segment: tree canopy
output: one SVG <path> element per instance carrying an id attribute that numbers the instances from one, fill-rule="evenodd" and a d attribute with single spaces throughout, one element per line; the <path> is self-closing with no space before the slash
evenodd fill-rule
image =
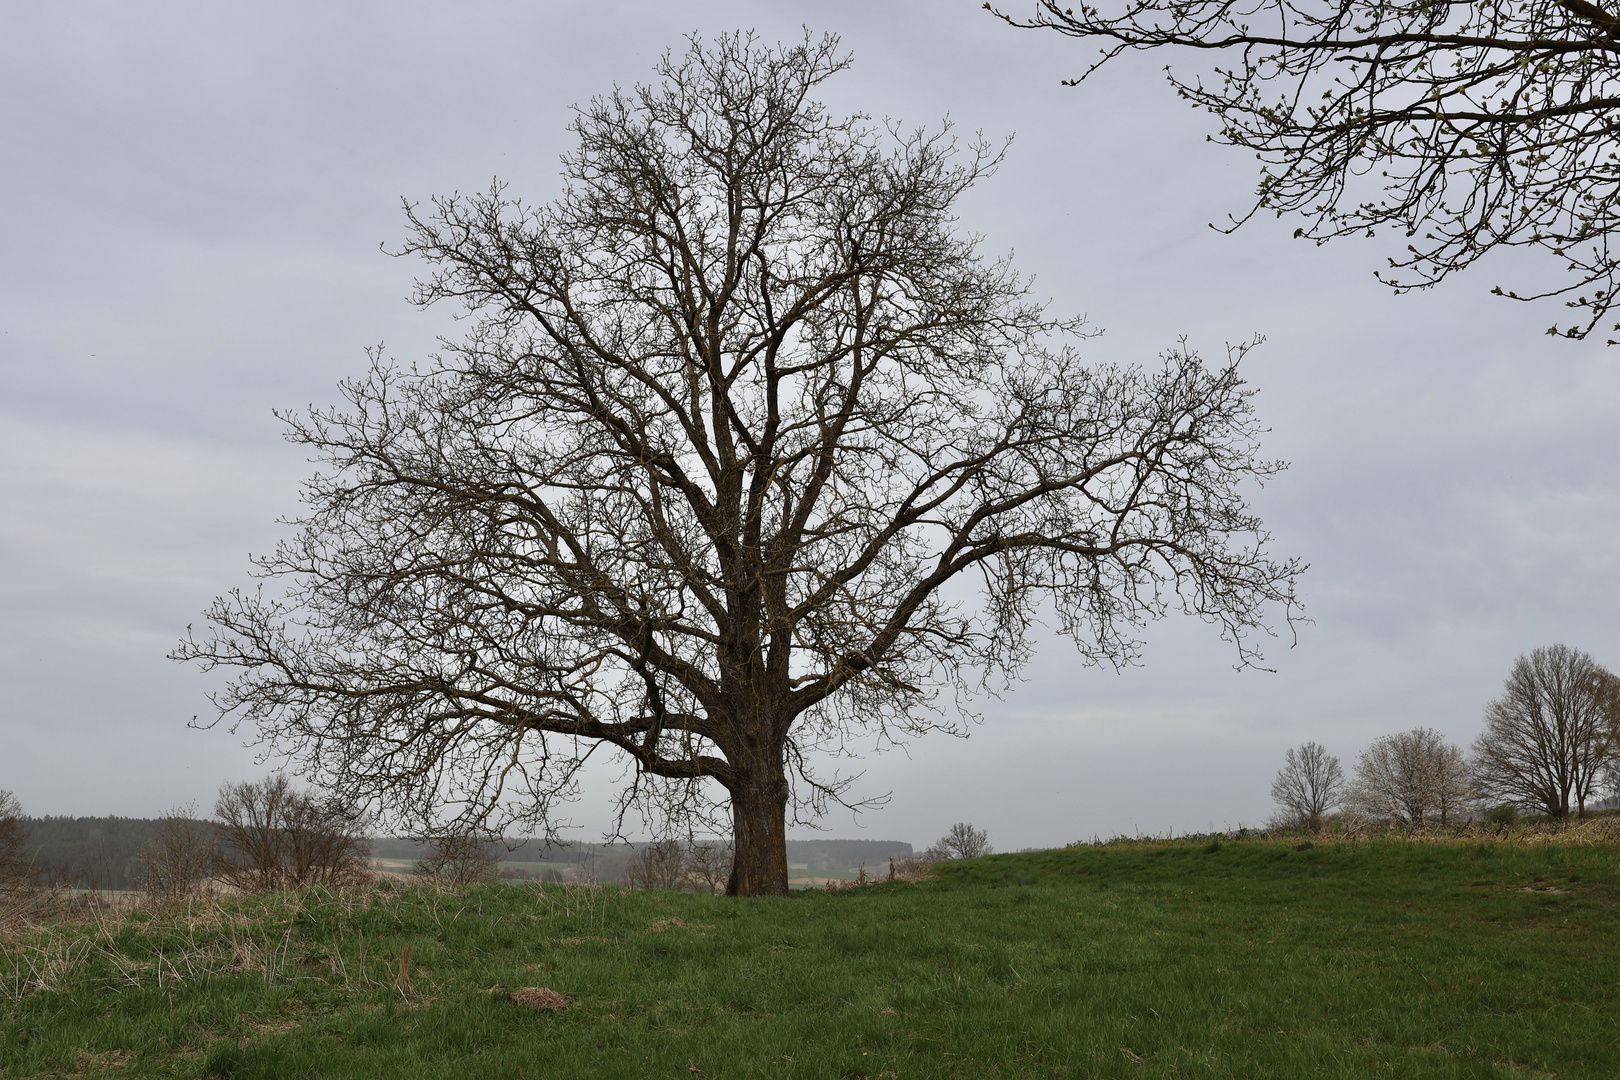
<path id="1" fill-rule="evenodd" d="M 1286 751 L 1284 767 L 1278 772 L 1271 786 L 1271 795 L 1282 811 L 1282 821 L 1285 826 L 1308 827 L 1314 832 L 1321 830 L 1326 812 L 1338 805 L 1343 797 L 1343 775 L 1341 763 L 1319 743 L 1308 741 L 1297 749 L 1291 748 Z"/>
<path id="2" fill-rule="evenodd" d="M 1535 649 L 1516 659 L 1501 694 L 1485 708 L 1485 729 L 1474 744 L 1474 772 L 1482 794 L 1564 820 L 1573 808 L 1584 815 L 1588 801 L 1595 796 L 1620 748 L 1613 740 L 1620 720 L 1614 709 L 1615 676 L 1584 651 L 1560 643 Z"/>
<path id="3" fill-rule="evenodd" d="M 1494 291 L 1521 301 L 1560 297 L 1573 311 L 1570 322 L 1549 327 L 1547 333 L 1583 339 L 1613 312 L 1620 259 L 1612 241 L 1620 227 L 1620 17 L 1586 0 L 1131 0 L 1113 9 L 1040 0 L 1031 19 L 996 13 L 1015 26 L 1046 29 L 1099 44 L 1099 55 L 1071 84 L 1079 84 L 1124 52 L 1167 49 L 1217 56 L 1213 67 L 1166 73 L 1179 96 L 1216 116 L 1220 142 L 1254 152 L 1261 162 L 1256 201 L 1232 227 L 1263 211 L 1305 218 L 1294 235 L 1320 241 L 1390 229 L 1408 241 L 1379 278 L 1399 291 L 1432 286 L 1498 248 L 1539 248 L 1563 263 L 1565 277 Z"/>
<path id="4" fill-rule="evenodd" d="M 785 819 L 845 797 L 847 779 L 818 773 L 815 756 L 959 724 L 956 702 L 1019 670 L 1038 616 L 1052 620 L 1090 662 L 1129 663 L 1143 622 L 1177 607 L 1216 623 L 1249 664 L 1268 609 L 1293 612 L 1297 562 L 1274 559 L 1242 489 L 1281 468 L 1256 456 L 1259 428 L 1234 354 L 1211 366 L 1180 347 L 1145 369 L 1085 364 L 1075 350 L 1081 323 L 1047 314 L 1005 259 L 987 259 L 958 227 L 951 206 L 1000 160 L 996 147 L 829 113 L 811 95 L 849 62 L 830 37 L 770 48 L 741 33 L 664 57 L 656 84 L 611 92 L 577 109 L 562 195 L 543 205 L 524 204 L 501 187 L 409 207 L 409 252 L 429 265 L 416 300 L 460 305 L 468 329 L 429 363 L 404 368 L 376 352 L 369 373 L 343 384 L 346 406 L 286 416 L 291 436 L 323 463 L 306 485 L 300 535 L 260 562 L 267 584 L 220 598 L 176 656 L 237 671 L 215 703 L 346 798 L 387 808 L 423 830 L 550 830 L 591 754 L 604 748 L 632 766 L 619 803 L 665 823 L 710 812 L 729 817 L 736 850 L 730 892 L 786 891 Z"/>
<path id="5" fill-rule="evenodd" d="M 1343 792 L 1343 808 L 1353 813 L 1410 826 L 1422 826 L 1436 819 L 1443 825 L 1470 812 L 1473 803 L 1472 776 L 1461 751 L 1435 729 L 1420 728 L 1379 738 L 1358 758 L 1353 778 Z"/>

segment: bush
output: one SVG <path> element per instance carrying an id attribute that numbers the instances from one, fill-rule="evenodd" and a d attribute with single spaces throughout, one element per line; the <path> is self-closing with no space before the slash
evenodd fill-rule
<path id="1" fill-rule="evenodd" d="M 733 845 L 727 841 L 693 842 L 688 851 L 688 871 L 694 888 L 703 887 L 711 893 L 722 892 L 727 888 L 734 859 Z"/>
<path id="2" fill-rule="evenodd" d="M 471 835 L 460 835 L 441 838 L 436 841 L 429 855 L 415 864 L 415 872 L 450 885 L 462 885 L 496 880 L 498 876 L 498 856 L 494 842 Z"/>
<path id="3" fill-rule="evenodd" d="M 20 890 L 29 881 L 31 867 L 27 849 L 27 832 L 20 803 L 10 790 L 0 790 L 0 893 Z"/>
<path id="4" fill-rule="evenodd" d="M 219 865 L 219 877 L 231 885 L 253 892 L 318 885 L 334 886 L 360 882 L 370 877 L 366 864 L 370 845 L 360 833 L 361 816 L 336 803 L 319 803 L 307 793 L 296 790 L 285 776 L 278 774 L 260 782 L 227 783 L 222 786 L 215 810 L 222 853 Z"/>
<path id="5" fill-rule="evenodd" d="M 653 842 L 634 854 L 625 868 L 625 884 L 634 889 L 684 890 L 689 882 L 685 853 L 680 842 L 674 838 Z"/>
<path id="6" fill-rule="evenodd" d="M 1486 822 L 1501 827 L 1510 827 L 1518 823 L 1519 816 L 1517 808 L 1512 804 L 1503 804 L 1488 809 L 1485 815 Z"/>
<path id="7" fill-rule="evenodd" d="M 48 868 L 43 870 L 35 864 L 34 853 L 30 850 L 29 833 L 20 803 L 10 791 L 0 789 L 0 930 L 8 930 L 20 921 L 36 917 L 56 904 L 61 897 L 63 882 L 60 872 Z"/>
<path id="8" fill-rule="evenodd" d="M 220 870 L 222 859 L 214 824 L 197 819 L 195 804 L 173 809 L 161 822 L 155 835 L 139 852 L 145 867 L 145 886 L 149 896 L 161 902 L 181 901 L 203 890 Z"/>

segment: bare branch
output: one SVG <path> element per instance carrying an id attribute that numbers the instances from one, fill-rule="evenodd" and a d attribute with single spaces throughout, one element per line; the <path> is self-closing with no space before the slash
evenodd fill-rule
<path id="1" fill-rule="evenodd" d="M 1015 26 L 1046 29 L 1099 44 L 1099 56 L 1071 85 L 1076 85 L 1125 52 L 1165 48 L 1231 55 L 1189 75 L 1166 71 L 1179 96 L 1219 119 L 1217 141 L 1252 151 L 1262 163 L 1256 202 L 1230 223 L 1233 229 L 1261 211 L 1304 217 L 1296 236 L 1317 241 L 1394 229 L 1407 243 L 1379 278 L 1398 291 L 1431 287 L 1500 246 L 1541 248 L 1563 264 L 1567 276 L 1539 288 L 1494 291 L 1520 301 L 1559 297 L 1578 314 L 1574 323 L 1549 327 L 1548 334 L 1584 339 L 1613 311 L 1620 260 L 1610 241 L 1620 228 L 1620 159 L 1615 152 L 1620 100 L 1620 18 L 1587 0 L 1317 0 L 1263 0 L 1249 5 L 1223 0 L 1134 0 L 1112 15 L 1097 7 L 1039 0 L 1032 19 L 996 15 Z"/>

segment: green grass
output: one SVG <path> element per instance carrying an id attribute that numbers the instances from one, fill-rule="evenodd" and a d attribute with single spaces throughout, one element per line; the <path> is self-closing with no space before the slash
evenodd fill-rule
<path id="1" fill-rule="evenodd" d="M 1615 848 L 1373 842 L 1295 850 L 1277 843 L 1123 845 L 1005 856 L 942 866 L 933 881 L 761 900 L 499 884 L 450 894 L 417 887 L 235 899 L 182 911 L 55 926 L 4 947 L 0 960 L 0 1074 L 263 1077 L 1381 1077 L 1612 1077 L 1620 1074 L 1620 882 Z M 571 1002 L 561 1013 L 520 1007 L 510 992 L 526 985 L 554 988 Z M 413 993 L 393 985 L 401 947 L 411 948 Z"/>

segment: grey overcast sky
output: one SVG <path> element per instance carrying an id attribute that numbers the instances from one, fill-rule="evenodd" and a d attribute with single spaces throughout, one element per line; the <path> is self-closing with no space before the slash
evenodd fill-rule
<path id="1" fill-rule="evenodd" d="M 1054 640 L 966 741 L 939 737 L 862 761 L 864 794 L 893 793 L 885 810 L 825 821 L 832 835 L 930 841 L 959 819 L 986 827 L 999 848 L 1054 845 L 1085 836 L 1260 822 L 1271 810 L 1267 789 L 1285 748 L 1315 738 L 1349 763 L 1375 736 L 1423 724 L 1466 746 L 1516 654 L 1560 640 L 1619 664 L 1620 351 L 1541 335 L 1560 314 L 1489 296 L 1491 286 L 1555 272 L 1536 260 L 1493 259 L 1436 291 L 1396 298 L 1370 277 L 1398 239 L 1349 240 L 1320 249 L 1290 238 L 1293 221 L 1257 221 L 1228 237 L 1206 226 L 1247 205 L 1255 162 L 1204 141 L 1212 123 L 1175 101 L 1158 70 L 1170 57 L 1139 55 L 1080 90 L 1060 87 L 1089 56 L 1073 41 L 1006 29 L 972 2 L 343 3 L 61 3 L 0 6 L 0 365 L 0 780 L 33 814 L 154 814 L 194 800 L 207 807 L 220 780 L 265 772 L 239 734 L 187 729 L 211 681 L 163 657 L 215 594 L 247 581 L 247 555 L 273 544 L 308 466 L 281 438 L 271 407 L 325 403 L 376 341 L 402 362 L 423 356 L 448 320 L 403 303 L 416 267 L 378 251 L 403 236 L 400 202 L 504 180 L 531 202 L 554 196 L 570 104 L 638 79 L 685 34 L 753 27 L 771 39 L 797 38 L 801 26 L 838 32 L 857 61 L 824 95 L 831 106 L 924 125 L 949 115 L 962 130 L 1017 136 L 1007 165 L 966 201 L 962 223 L 1037 277 L 1037 291 L 1108 331 L 1086 349 L 1097 360 L 1148 362 L 1182 335 L 1207 355 L 1258 333 L 1268 340 L 1245 364 L 1271 432 L 1266 450 L 1293 468 L 1255 497 L 1279 550 L 1311 561 L 1303 592 L 1315 623 L 1270 650 L 1277 673 L 1232 670 L 1233 653 L 1208 626 L 1182 618 L 1154 626 L 1143 666 L 1122 673 L 1084 668 Z M 578 805 L 579 838 L 593 840 L 607 821 L 605 798 Z"/>

